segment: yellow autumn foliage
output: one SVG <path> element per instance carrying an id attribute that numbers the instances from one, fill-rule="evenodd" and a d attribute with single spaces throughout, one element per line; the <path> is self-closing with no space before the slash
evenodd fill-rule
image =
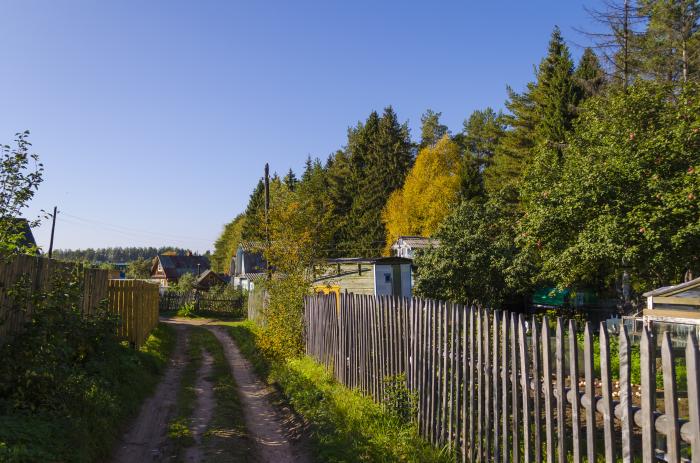
<path id="1" fill-rule="evenodd" d="M 459 199 L 461 155 L 458 145 L 446 135 L 433 146 L 428 146 L 420 151 L 413 167 L 407 176 L 403 187 L 392 193 L 382 213 L 382 219 L 385 224 L 387 233 L 385 253 L 389 255 L 391 246 L 399 236 L 410 235 L 431 236 Z"/>

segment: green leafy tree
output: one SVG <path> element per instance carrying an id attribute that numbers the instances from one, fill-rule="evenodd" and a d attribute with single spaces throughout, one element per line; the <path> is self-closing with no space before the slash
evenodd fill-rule
<path id="1" fill-rule="evenodd" d="M 245 214 L 240 214 L 230 222 L 225 225 L 221 234 L 214 244 L 214 251 L 210 260 L 213 270 L 220 273 L 228 273 L 230 269 L 230 264 L 231 260 L 236 254 L 239 245 L 243 239 L 243 230 L 246 219 Z"/>
<path id="2" fill-rule="evenodd" d="M 23 211 L 31 200 L 43 180 L 43 166 L 39 161 L 38 155 L 30 152 L 31 144 L 28 139 L 30 133 L 27 131 L 16 134 L 15 147 L 0 144 L 0 255 L 27 254 L 35 254 L 38 250 L 34 245 L 28 244 L 25 240 L 25 230 L 27 226 L 38 226 L 39 220 L 26 221 L 20 219 Z"/>
<path id="3" fill-rule="evenodd" d="M 556 182 L 537 185 L 524 192 L 524 213 L 518 236 L 518 244 L 531 261 L 541 264 L 540 279 L 553 282 L 562 287 L 579 284 L 608 287 L 626 267 L 633 276 L 635 287 L 640 291 L 678 281 L 687 269 L 698 270 L 700 242 L 700 212 L 697 205 L 700 191 L 700 105 L 698 85 L 688 83 L 680 92 L 671 84 L 665 85 L 652 82 L 639 82 L 625 90 L 615 88 L 608 95 L 591 99 L 585 105 L 572 134 L 561 165 L 561 173 Z"/>
<path id="4" fill-rule="evenodd" d="M 140 258 L 131 262 L 127 266 L 126 274 L 127 278 L 140 279 L 146 279 L 150 278 L 153 259 L 145 258 Z"/>
<path id="5" fill-rule="evenodd" d="M 417 274 L 415 290 L 419 296 L 463 303 L 479 302 L 491 308 L 522 308 L 524 286 L 527 280 L 527 269 L 515 268 L 518 251 L 514 242 L 515 232 L 513 226 L 515 219 L 511 208 L 500 199 L 494 198 L 488 201 L 463 201 L 443 223 L 435 236 L 440 242 L 439 246 L 418 253 L 415 259 Z"/>

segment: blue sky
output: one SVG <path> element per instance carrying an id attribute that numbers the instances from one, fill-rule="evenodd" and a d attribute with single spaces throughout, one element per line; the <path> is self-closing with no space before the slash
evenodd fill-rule
<path id="1" fill-rule="evenodd" d="M 401 120 L 408 120 L 415 139 L 419 133 L 420 116 L 428 107 L 443 113 L 443 121 L 456 133 L 471 111 L 489 106 L 502 108 L 508 84 L 519 90 L 533 77 L 533 66 L 543 57 L 551 29 L 558 24 L 577 59 L 586 40 L 573 30 L 592 27 L 581 2 L 572 1 L 293 1 L 56 1 L 15 0 L 3 2 L 0 32 L 0 142 L 9 143 L 17 131 L 29 129 L 34 148 L 45 165 L 45 179 L 27 215 L 59 206 L 55 247 L 66 248 L 141 245 L 178 245 L 202 252 L 211 248 L 223 225 L 244 209 L 266 161 L 274 172 L 300 171 L 307 156 L 324 158 L 345 143 L 347 128 L 374 111 L 392 104 Z M 39 244 L 48 249 L 49 223 L 35 231 Z"/>

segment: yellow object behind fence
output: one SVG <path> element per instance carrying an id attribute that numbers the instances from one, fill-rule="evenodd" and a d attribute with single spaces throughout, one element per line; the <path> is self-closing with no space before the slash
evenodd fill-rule
<path id="1" fill-rule="evenodd" d="M 108 287 L 108 307 L 110 311 L 119 315 L 123 319 L 117 335 L 133 344 L 138 348 L 142 346 L 151 331 L 158 323 L 159 292 L 159 285 L 139 280 L 109 280 Z"/>
<path id="2" fill-rule="evenodd" d="M 336 308 L 339 313 L 340 309 L 340 286 L 336 285 L 319 285 L 314 287 L 314 292 L 318 294 L 323 294 L 327 295 L 331 294 L 335 294 L 336 298 Z"/>

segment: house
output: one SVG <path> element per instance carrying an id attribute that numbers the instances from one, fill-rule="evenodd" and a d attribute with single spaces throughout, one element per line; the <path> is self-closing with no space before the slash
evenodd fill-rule
<path id="1" fill-rule="evenodd" d="M 647 301 L 646 307 L 643 311 L 643 320 L 647 322 L 651 321 L 690 325 L 696 325 L 700 330 L 700 278 L 695 278 L 680 284 L 672 286 L 663 287 L 643 294 Z"/>
<path id="2" fill-rule="evenodd" d="M 3 225 L 3 229 L 11 235 L 21 235 L 15 245 L 19 248 L 36 248 L 37 245 L 28 220 L 23 218 L 8 218 L 6 223 Z"/>
<path id="3" fill-rule="evenodd" d="M 202 273 L 210 268 L 210 264 L 207 258 L 203 256 L 199 256 L 189 253 L 186 255 L 167 255 L 161 254 L 155 257 L 151 269 L 151 279 L 158 282 L 162 287 L 166 287 L 173 283 L 176 283 L 184 273 L 190 273 L 199 277 Z"/>
<path id="4" fill-rule="evenodd" d="M 344 292 L 382 296 L 412 297 L 412 265 L 410 259 L 399 257 L 384 257 L 382 258 L 347 258 L 327 259 L 314 270 L 321 274 L 314 278 L 313 285 L 315 292 Z"/>
<path id="5" fill-rule="evenodd" d="M 208 269 L 200 274 L 195 283 L 195 288 L 197 289 L 206 291 L 215 286 L 227 284 L 229 283 L 230 278 L 224 275 L 217 273 L 210 269 Z"/>
<path id="6" fill-rule="evenodd" d="M 239 244 L 235 257 L 232 260 L 230 269 L 231 281 L 235 287 L 248 291 L 253 289 L 256 282 L 263 281 L 267 275 L 267 263 L 263 255 L 263 244 L 258 242 L 243 242 Z"/>
<path id="7" fill-rule="evenodd" d="M 420 249 L 424 249 L 432 247 L 438 247 L 440 244 L 439 240 L 433 238 L 429 238 L 418 236 L 400 236 L 397 240 L 391 247 L 392 253 L 395 257 L 399 257 L 413 259 L 415 250 Z"/>

